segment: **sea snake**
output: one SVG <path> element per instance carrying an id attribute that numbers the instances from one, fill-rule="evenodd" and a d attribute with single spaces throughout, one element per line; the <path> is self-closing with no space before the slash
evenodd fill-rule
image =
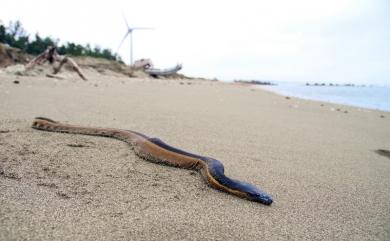
<path id="1" fill-rule="evenodd" d="M 147 160 L 159 163 L 182 168 L 199 170 L 203 177 L 210 186 L 216 189 L 253 201 L 261 203 L 269 206 L 273 201 L 270 196 L 253 185 L 248 183 L 232 179 L 224 175 L 224 167 L 221 162 L 213 158 L 193 154 L 170 146 L 157 138 L 150 138 L 140 133 L 134 131 L 109 128 L 104 128 L 86 127 L 61 123 L 42 117 L 36 117 L 32 124 L 32 128 L 40 130 L 65 133 L 108 137 L 121 140 L 129 144 L 134 150 L 137 155 Z"/>

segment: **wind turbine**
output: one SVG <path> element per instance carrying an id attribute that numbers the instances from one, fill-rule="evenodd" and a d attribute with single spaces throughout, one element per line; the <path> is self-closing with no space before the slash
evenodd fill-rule
<path id="1" fill-rule="evenodd" d="M 140 27 L 131 27 L 129 26 L 127 21 L 124 15 L 123 16 L 123 17 L 127 27 L 127 31 L 119 45 L 117 52 L 117 54 L 121 46 L 128 36 L 129 36 L 130 44 L 130 65 L 134 64 L 133 63 L 133 41 L 132 34 L 134 30 L 150 30 L 154 28 Z"/>

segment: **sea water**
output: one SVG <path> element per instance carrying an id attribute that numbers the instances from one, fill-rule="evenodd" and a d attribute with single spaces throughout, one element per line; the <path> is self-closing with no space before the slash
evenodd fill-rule
<path id="1" fill-rule="evenodd" d="M 386 111 L 390 111 L 390 86 L 382 85 L 384 86 L 374 85 L 363 85 L 353 86 L 335 85 L 331 86 L 327 85 L 323 86 L 319 85 L 314 86 L 313 84 L 307 85 L 304 83 L 285 83 L 281 82 L 271 86 L 262 86 L 260 87 L 283 95 L 297 97 L 305 99 L 317 100 L 322 101 L 353 106 Z"/>

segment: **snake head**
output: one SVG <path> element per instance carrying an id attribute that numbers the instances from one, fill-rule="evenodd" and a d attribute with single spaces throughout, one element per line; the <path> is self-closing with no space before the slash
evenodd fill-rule
<path id="1" fill-rule="evenodd" d="M 227 192 L 246 198 L 252 201 L 258 202 L 267 205 L 271 205 L 273 201 L 272 197 L 267 194 L 258 188 L 254 185 L 249 183 L 233 179 L 230 178 L 224 175 L 224 168 L 221 162 L 215 159 L 211 158 L 204 158 L 207 162 L 210 174 L 219 184 L 227 188 Z"/>
<path id="2" fill-rule="evenodd" d="M 272 197 L 254 185 L 246 182 L 235 180 L 233 180 L 234 182 L 232 186 L 233 187 L 237 190 L 238 190 L 244 193 L 246 198 L 252 201 L 261 203 L 267 205 L 271 205 L 273 201 Z"/>
<path id="3" fill-rule="evenodd" d="M 272 197 L 271 197 L 267 194 L 259 190 L 255 192 L 248 192 L 247 194 L 249 199 L 253 201 L 261 203 L 267 205 L 271 205 L 273 201 Z"/>
<path id="4" fill-rule="evenodd" d="M 267 205 L 271 205 L 273 201 L 272 197 L 254 185 L 249 183 L 244 182 L 235 180 L 236 183 L 240 190 L 246 194 L 246 198 L 252 201 L 261 203 Z"/>

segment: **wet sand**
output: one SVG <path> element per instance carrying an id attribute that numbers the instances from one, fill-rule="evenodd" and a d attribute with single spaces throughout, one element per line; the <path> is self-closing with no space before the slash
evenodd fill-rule
<path id="1" fill-rule="evenodd" d="M 0 74 L 0 240 L 255 240 L 390 240 L 390 160 L 387 156 L 379 154 L 377 150 L 390 150 L 390 113 L 284 97 L 250 86 L 191 80 L 154 80 L 96 76 L 85 83 L 78 79 L 53 80 L 49 78 L 16 76 Z M 65 123 L 136 130 L 149 136 L 157 137 L 174 146 L 192 152 L 222 160 L 227 176 L 255 184 L 274 197 L 271 207 L 241 199 L 210 188 L 197 172 L 154 164 L 141 159 L 123 142 L 107 138 L 44 132 L 29 128 L 35 116 L 45 116 Z"/>

